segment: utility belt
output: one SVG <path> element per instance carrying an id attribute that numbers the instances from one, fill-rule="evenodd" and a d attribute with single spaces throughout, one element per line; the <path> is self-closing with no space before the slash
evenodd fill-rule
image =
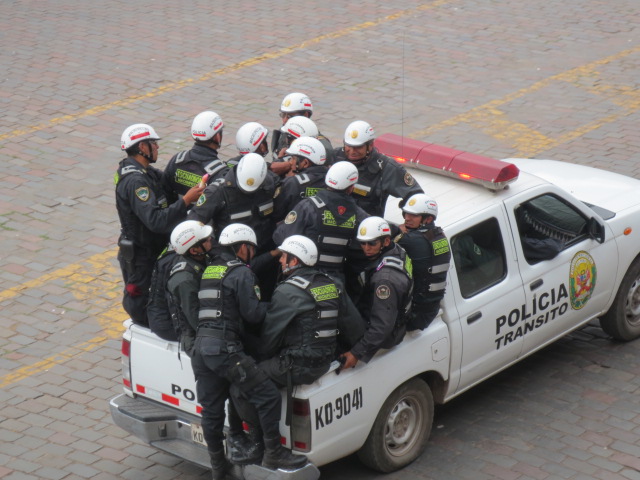
<path id="1" fill-rule="evenodd" d="M 289 359 L 292 365 L 301 366 L 311 368 L 316 368 L 324 366 L 328 366 L 331 362 L 331 357 L 321 358 L 310 358 L 305 356 L 301 356 L 288 354 L 283 357 Z"/>
<path id="2" fill-rule="evenodd" d="M 220 328 L 214 328 L 206 326 L 199 326 L 197 330 L 197 335 L 203 337 L 211 337 L 222 340 L 229 341 L 235 341 L 240 342 L 241 340 L 239 334 L 231 330 L 224 330 Z"/>

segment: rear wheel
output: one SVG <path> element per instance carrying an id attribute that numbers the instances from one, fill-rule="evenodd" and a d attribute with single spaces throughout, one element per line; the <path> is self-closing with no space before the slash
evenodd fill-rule
<path id="1" fill-rule="evenodd" d="M 397 388 L 387 399 L 380 410 L 370 433 L 365 443 L 358 453 L 358 457 L 365 465 L 382 472 L 390 472 L 400 469 L 415 460 L 423 451 L 429 438 L 433 420 L 433 398 L 429 386 L 422 379 L 414 378 Z"/>
<path id="2" fill-rule="evenodd" d="M 630 267 L 624 277 L 611 307 L 607 313 L 600 318 L 600 324 L 603 330 L 617 340 L 624 341 L 630 341 L 640 336 L 640 259 L 636 259 Z"/>

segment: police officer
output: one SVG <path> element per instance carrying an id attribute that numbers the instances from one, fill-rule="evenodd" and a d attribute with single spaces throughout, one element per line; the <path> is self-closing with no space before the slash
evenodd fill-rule
<path id="1" fill-rule="evenodd" d="M 196 221 L 187 220 L 175 227 L 171 235 L 171 244 L 177 255 L 169 274 L 166 288 L 169 295 L 175 321 L 179 331 L 181 344 L 184 350 L 191 356 L 198 323 L 199 305 L 198 296 L 201 278 L 206 266 L 207 254 L 212 248 L 212 227 Z"/>
<path id="2" fill-rule="evenodd" d="M 336 352 L 340 307 L 342 294 L 331 277 L 313 268 L 317 260 L 317 248 L 313 241 L 302 235 L 293 235 L 284 240 L 279 249 L 282 253 L 280 260 L 284 281 L 278 285 L 270 303 L 261 333 L 262 353 L 269 359 L 260 363 L 260 367 L 280 386 L 290 385 L 309 384 L 327 372 Z"/>
<path id="3" fill-rule="evenodd" d="M 434 222 L 438 214 L 438 206 L 436 202 L 425 194 L 415 194 L 409 198 L 402 208 L 405 224 L 400 228 L 404 231 L 394 240 L 407 252 L 412 261 L 414 276 L 414 285 L 411 315 L 407 325 L 407 330 L 425 329 L 438 313 L 441 300 L 445 295 L 446 278 L 451 256 L 449 243 L 442 229 L 436 226 Z"/>
<path id="4" fill-rule="evenodd" d="M 256 234 L 258 241 L 258 254 L 271 250 L 274 245 L 271 238 L 275 227 L 272 215 L 274 206 L 273 201 L 275 190 L 274 180 L 267 173 L 267 166 L 265 161 L 258 153 L 249 153 L 242 157 L 236 168 L 229 170 L 220 184 L 212 184 L 206 188 L 189 215 L 189 219 L 198 220 L 206 224 L 211 222 L 216 232 L 220 232 L 228 225 L 232 223 L 242 223 L 252 228 Z"/>
<path id="5" fill-rule="evenodd" d="M 273 162 L 270 167 L 278 175 L 283 176 L 290 170 L 286 163 L 281 163 L 286 155 L 285 151 L 291 143 L 292 139 L 286 125 L 288 121 L 295 117 L 304 117 L 311 119 L 313 112 L 313 106 L 309 97 L 303 93 L 295 92 L 285 96 L 281 102 L 279 114 L 282 122 L 282 128 L 278 129 L 274 129 L 272 138 L 271 149 L 273 158 Z M 327 159 L 329 167 L 334 161 L 333 148 L 328 138 L 320 134 L 314 122 L 306 124 L 313 125 L 316 131 L 315 135 L 308 132 L 301 134 L 318 138 L 323 144 L 327 152 Z M 302 136 L 299 134 L 296 137 Z"/>
<path id="6" fill-rule="evenodd" d="M 121 147 L 129 156 L 120 162 L 115 178 L 116 206 L 121 225 L 118 259 L 122 270 L 125 286 L 122 306 L 136 324 L 148 325 L 147 313 L 146 309 L 149 295 L 149 290 L 154 263 L 168 242 L 171 231 L 186 216 L 188 206 L 199 197 L 203 189 L 196 186 L 187 191 L 182 199 L 170 205 L 162 187 L 160 171 L 151 166 L 158 158 L 158 136 L 153 128 L 145 124 L 135 124 L 126 128 L 121 137 Z"/>
<path id="7" fill-rule="evenodd" d="M 175 196 L 184 195 L 188 190 L 201 182 L 204 175 L 208 175 L 207 184 L 209 184 L 225 175 L 228 169 L 225 164 L 218 157 L 218 150 L 221 145 L 223 134 L 223 122 L 220 116 L 212 111 L 205 111 L 198 114 L 194 119 L 191 126 L 191 135 L 195 142 L 190 150 L 180 152 L 171 158 L 163 173 L 163 180 L 166 190 Z"/>
<path id="8" fill-rule="evenodd" d="M 357 206 L 354 200 L 350 195 L 358 178 L 357 168 L 349 162 L 338 162 L 329 169 L 325 178 L 326 190 L 320 190 L 315 196 L 304 199 L 297 204 L 293 210 L 288 213 L 284 221 L 277 226 L 274 235 L 275 244 L 281 244 L 285 238 L 295 234 L 303 235 L 310 238 L 318 245 L 319 257 L 316 268 L 335 277 L 340 283 L 344 285 L 344 264 L 348 251 L 349 244 L 356 236 L 358 223 L 368 216 L 366 212 Z"/>
<path id="9" fill-rule="evenodd" d="M 281 445 L 279 426 L 281 410 L 281 397 L 277 388 L 244 351 L 243 344 L 243 332 L 247 323 L 260 324 L 264 319 L 267 304 L 260 301 L 260 290 L 255 275 L 247 265 L 255 255 L 256 237 L 252 229 L 242 224 L 233 223 L 224 228 L 219 239 L 218 254 L 205 270 L 201 282 L 199 294 L 199 316 L 195 347 L 192 363 L 195 376 L 198 400 L 202 407 L 202 425 L 212 464 L 214 479 L 223 479 L 230 466 L 223 449 L 224 406 L 232 385 L 236 391 L 236 399 L 249 403 L 257 410 L 265 447 L 262 465 L 268 468 L 299 468 L 307 463 L 306 457 L 293 454 Z"/>
<path id="10" fill-rule="evenodd" d="M 371 263 L 361 274 L 363 292 L 356 304 L 368 325 L 363 336 L 350 351 L 342 354 L 343 368 L 353 368 L 359 360 L 367 363 L 380 348 L 391 348 L 401 342 L 406 331 L 407 316 L 411 307 L 411 298 L 413 285 L 411 260 L 403 249 L 394 243 L 391 238 L 391 230 L 389 225 L 382 217 L 369 217 L 360 224 L 357 237 L 363 251 Z"/>
<path id="11" fill-rule="evenodd" d="M 401 198 L 402 202 L 415 193 L 423 193 L 422 189 L 415 181 L 412 175 L 405 170 L 406 169 L 389 157 L 382 154 L 374 147 L 375 133 L 371 125 L 366 122 L 358 120 L 351 123 L 345 131 L 343 148 L 335 149 L 336 161 L 348 160 L 358 167 L 359 178 L 354 190 L 353 195 L 358 205 L 371 215 L 383 216 L 386 203 L 389 195 Z"/>
<path id="12" fill-rule="evenodd" d="M 248 122 L 240 127 L 236 134 L 236 146 L 239 152 L 238 156 L 232 158 L 227 161 L 227 166 L 231 168 L 235 167 L 243 156 L 249 153 L 256 153 L 265 158 L 269 152 L 268 139 L 269 130 L 258 122 Z"/>
<path id="13" fill-rule="evenodd" d="M 324 188 L 327 169 L 324 165 L 326 160 L 326 149 L 318 139 L 310 137 L 300 137 L 293 141 L 286 153 L 291 156 L 292 171 L 295 176 L 288 176 L 282 181 L 280 189 L 276 190 L 276 195 L 274 201 L 274 220 L 280 221 L 304 198 L 316 195 L 318 191 Z"/>

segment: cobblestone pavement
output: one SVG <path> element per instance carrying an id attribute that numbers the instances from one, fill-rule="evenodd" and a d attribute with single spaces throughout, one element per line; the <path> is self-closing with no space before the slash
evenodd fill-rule
<path id="1" fill-rule="evenodd" d="M 344 127 L 355 118 L 369 120 L 379 133 L 391 132 L 498 158 L 517 156 L 551 158 L 599 167 L 640 178 L 638 162 L 640 111 L 640 4 L 635 0 L 565 2 L 558 0 L 467 0 L 336 2 L 231 2 L 140 0 L 99 2 L 6 0 L 0 4 L 0 66 L 0 458 L 0 479 L 207 479 L 208 472 L 143 445 L 112 424 L 106 401 L 120 391 L 119 337 L 124 316 L 120 306 L 120 275 L 114 261 L 118 226 L 114 206 L 112 176 L 120 158 L 119 137 L 126 125 L 139 122 L 151 123 L 162 137 L 160 167 L 176 152 L 190 146 L 188 128 L 196 113 L 209 108 L 221 113 L 226 125 L 222 157 L 231 158 L 236 128 L 252 119 L 277 128 L 279 100 L 290 91 L 303 91 L 313 99 L 319 129 L 339 146 Z M 437 410 L 432 440 L 425 454 L 403 471 L 386 476 L 369 471 L 351 457 L 322 468 L 323 478 L 528 479 L 640 479 L 640 343 L 614 344 L 593 326 L 568 337 Z"/>

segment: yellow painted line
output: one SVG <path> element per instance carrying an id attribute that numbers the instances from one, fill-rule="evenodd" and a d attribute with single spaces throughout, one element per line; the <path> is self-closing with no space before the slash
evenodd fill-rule
<path id="1" fill-rule="evenodd" d="M 143 94 L 135 95 L 103 105 L 96 106 L 79 113 L 53 118 L 46 122 L 21 129 L 17 129 L 0 135 L 0 142 L 49 128 L 61 124 L 74 121 L 85 117 L 97 115 L 114 108 L 126 106 L 141 100 L 153 98 L 164 94 L 173 92 L 188 86 L 209 81 L 214 77 L 227 74 L 256 65 L 265 61 L 277 59 L 329 39 L 336 39 L 352 33 L 375 27 L 388 22 L 447 4 L 454 0 L 435 0 L 435 1 L 409 9 L 403 10 L 390 15 L 339 30 L 316 37 L 301 43 L 270 52 L 224 67 L 208 72 L 197 78 L 188 78 L 175 82 L 166 83 Z"/>
<path id="2" fill-rule="evenodd" d="M 94 266 L 98 266 L 101 268 L 115 256 L 116 251 L 109 250 L 92 256 L 81 262 L 63 267 L 34 279 L 2 291 L 0 291 L 0 302 L 14 297 L 25 290 L 39 287 L 54 280 L 61 278 L 69 278 L 87 268 L 82 262 L 86 262 Z"/>
<path id="3" fill-rule="evenodd" d="M 122 323 L 127 317 L 119 303 L 99 316 L 98 321 L 105 329 L 103 335 L 99 335 L 76 346 L 67 348 L 55 354 L 33 364 L 21 367 L 0 378 L 0 389 L 28 377 L 48 370 L 58 365 L 63 364 L 79 355 L 93 350 L 100 347 L 108 340 L 121 337 L 122 333 Z"/>
<path id="4" fill-rule="evenodd" d="M 590 89 L 592 93 L 600 94 L 624 109 L 617 113 L 606 116 L 556 138 L 546 136 L 522 124 L 509 121 L 500 107 L 526 95 L 547 87 L 557 82 L 566 82 L 580 88 L 587 89 L 578 82 L 584 78 L 597 76 L 598 68 L 636 53 L 640 53 L 640 44 L 615 54 L 552 76 L 539 81 L 529 86 L 474 108 L 466 112 L 411 134 L 410 138 L 424 138 L 440 130 L 463 123 L 472 124 L 494 138 L 511 144 L 520 156 L 534 156 L 539 153 L 572 140 L 617 120 L 640 108 L 640 94 L 629 86 L 602 86 Z"/>

